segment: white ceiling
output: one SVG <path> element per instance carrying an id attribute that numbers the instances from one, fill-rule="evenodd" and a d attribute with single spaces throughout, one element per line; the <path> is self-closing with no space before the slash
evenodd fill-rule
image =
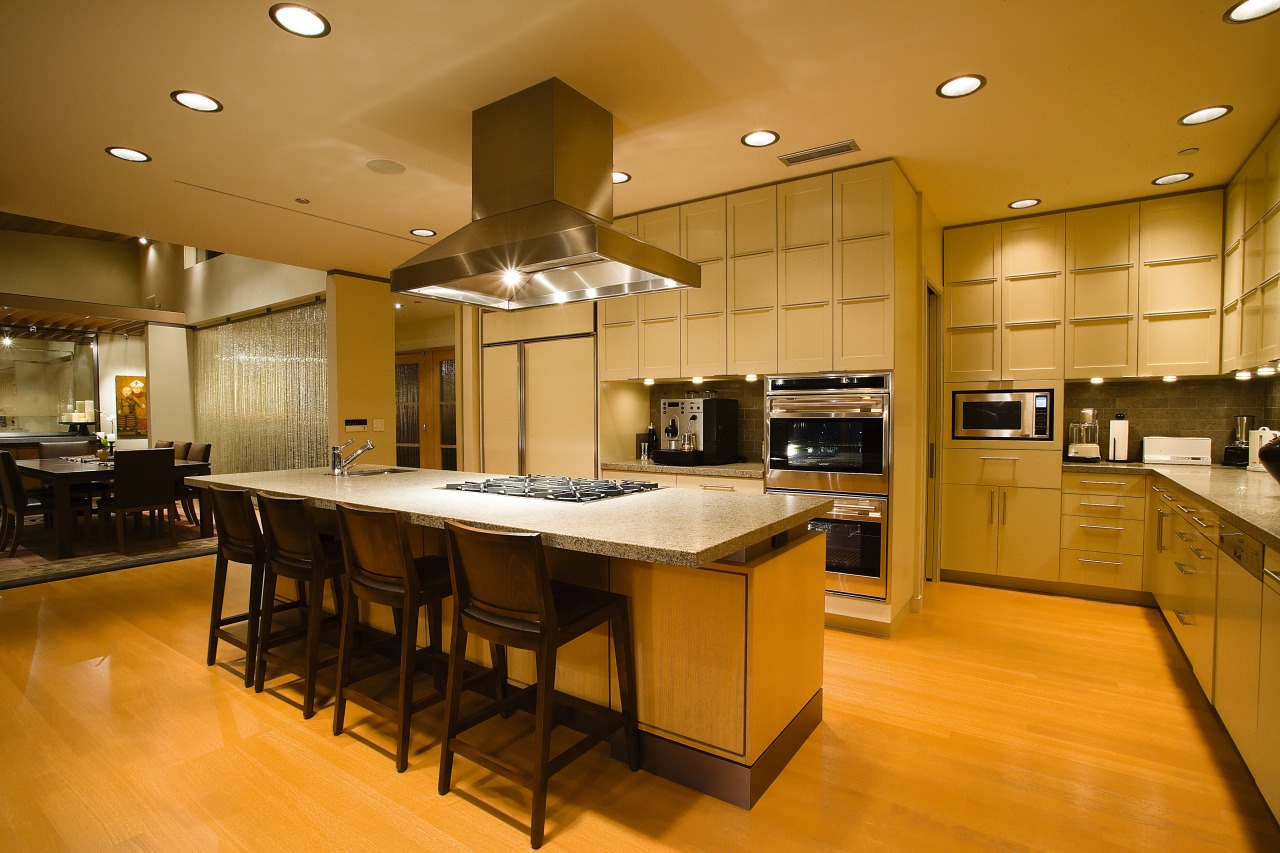
<path id="1" fill-rule="evenodd" d="M 921 0 L 913 4 L 867 0 L 467 0 L 306 0 L 333 24 L 329 37 L 309 40 L 287 34 L 268 20 L 270 0 L 65 2 L 10 0 L 0 5 L 0 210 L 301 266 L 382 275 L 430 243 L 406 233 L 417 226 L 448 234 L 470 217 L 470 112 L 554 75 L 615 114 L 615 165 L 636 177 L 614 191 L 619 215 L 884 158 L 896 159 L 945 225 L 1001 218 L 1014 198 L 1041 197 L 1045 211 L 1158 194 L 1151 179 L 1178 170 L 1196 174 L 1174 191 L 1226 184 L 1280 113 L 1280 14 L 1241 26 L 1221 22 L 1230 0 Z M 862 152 L 791 169 L 775 156 L 853 137 Z M 961 73 L 980 73 L 990 84 L 973 97 L 947 102 L 933 94 L 939 82 Z M 201 90 L 226 104 L 221 114 L 198 114 L 174 105 L 170 91 Z M 1231 103 L 1235 112 L 1210 126 L 1180 127 L 1175 119 L 1197 107 Z M 738 137 L 761 126 L 778 130 L 783 141 L 768 150 L 746 149 Z M 151 153 L 151 164 L 126 164 L 102 153 L 113 144 Z M 408 167 L 399 175 L 375 174 L 363 164 L 386 157 Z"/>

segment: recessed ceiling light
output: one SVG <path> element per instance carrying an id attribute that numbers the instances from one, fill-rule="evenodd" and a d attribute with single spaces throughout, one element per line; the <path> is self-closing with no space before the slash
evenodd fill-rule
<path id="1" fill-rule="evenodd" d="M 438 233 L 433 230 L 425 228 L 418 228 L 416 229 L 412 229 L 409 233 L 414 236 L 421 237 L 433 237 Z"/>
<path id="2" fill-rule="evenodd" d="M 1244 0 L 1231 6 L 1223 16 L 1223 20 L 1228 23 L 1243 23 L 1259 19 L 1280 10 L 1280 0 Z"/>
<path id="3" fill-rule="evenodd" d="M 180 105 L 194 111 L 203 112 L 215 112 L 222 111 L 223 105 L 215 99 L 207 95 L 192 91 L 178 90 L 170 93 L 170 98 Z"/>
<path id="4" fill-rule="evenodd" d="M 403 304 L 399 302 L 395 302 L 397 303 L 394 303 L 394 308 L 397 309 L 401 309 Z"/>
<path id="5" fill-rule="evenodd" d="M 400 174 L 406 171 L 406 167 L 402 164 L 393 160 L 382 158 L 376 158 L 365 161 L 365 165 L 369 170 L 379 174 L 384 174 L 389 175 Z"/>
<path id="6" fill-rule="evenodd" d="M 290 33 L 309 38 L 318 38 L 328 35 L 331 29 L 328 21 L 319 13 L 307 7 L 295 4 L 280 3 L 272 6 L 269 11 L 272 21 Z"/>
<path id="7" fill-rule="evenodd" d="M 1200 149 L 1197 147 L 1190 147 L 1181 150 L 1177 152 L 1179 156 L 1190 156 L 1198 153 Z"/>
<path id="8" fill-rule="evenodd" d="M 1179 183 L 1187 180 L 1193 177 L 1193 173 L 1174 173 L 1157 178 L 1152 181 L 1153 184 L 1162 186 Z"/>
<path id="9" fill-rule="evenodd" d="M 1216 105 L 1197 110 L 1185 115 L 1178 120 L 1179 125 L 1199 125 L 1214 121 L 1232 112 L 1233 108 L 1229 105 Z"/>
<path id="10" fill-rule="evenodd" d="M 630 174 L 622 171 L 613 171 L 611 174 L 611 179 L 613 184 L 622 184 L 630 181 L 632 177 Z"/>
<path id="11" fill-rule="evenodd" d="M 945 81 L 937 87 L 936 94 L 941 97 L 952 99 L 966 96 L 975 93 L 986 85 L 987 80 L 984 76 L 971 74 L 954 77 Z"/>
<path id="12" fill-rule="evenodd" d="M 137 239 L 139 244 L 143 246 L 149 245 L 149 240 L 144 237 L 138 237 Z"/>
<path id="13" fill-rule="evenodd" d="M 1014 209 L 1023 209 L 1033 207 L 1040 204 L 1040 199 L 1030 198 L 1019 200 L 1009 203 L 1008 207 Z"/>
<path id="14" fill-rule="evenodd" d="M 106 153 L 116 158 L 130 162 L 149 162 L 152 158 L 147 154 L 141 151 L 126 147 L 112 146 L 105 149 Z"/>
<path id="15" fill-rule="evenodd" d="M 741 137 L 741 143 L 749 147 L 766 147 L 777 142 L 780 138 L 779 133 L 769 130 L 757 130 L 748 133 Z"/>

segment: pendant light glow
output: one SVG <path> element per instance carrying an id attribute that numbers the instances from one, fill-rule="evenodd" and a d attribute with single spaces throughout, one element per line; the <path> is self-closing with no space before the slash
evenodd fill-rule
<path id="1" fill-rule="evenodd" d="M 632 179 L 632 176 L 628 173 L 620 171 L 613 171 L 611 174 L 611 179 L 613 184 L 622 184 L 628 182 Z"/>
<path id="2" fill-rule="evenodd" d="M 1228 23 L 1246 23 L 1280 11 L 1280 0 L 1244 0 L 1231 6 L 1223 16 L 1223 20 Z"/>
<path id="3" fill-rule="evenodd" d="M 987 79 L 981 75 L 971 74 L 954 77 L 945 81 L 937 87 L 936 94 L 941 97 L 951 99 L 963 97 L 975 93 L 986 85 Z"/>
<path id="4" fill-rule="evenodd" d="M 1022 199 L 1009 203 L 1008 207 L 1012 209 L 1026 209 L 1040 204 L 1040 199 L 1031 198 L 1027 199 Z"/>
<path id="5" fill-rule="evenodd" d="M 116 146 L 112 146 L 105 149 L 106 153 L 116 158 L 130 162 L 149 162 L 152 158 L 144 152 L 131 148 Z"/>
<path id="6" fill-rule="evenodd" d="M 330 24 L 321 14 L 307 7 L 295 4 L 282 3 L 271 6 L 269 13 L 272 21 L 285 30 L 296 35 L 309 38 L 319 38 L 328 35 L 331 30 Z"/>
<path id="7" fill-rule="evenodd" d="M 1194 177 L 1194 173 L 1174 173 L 1157 178 L 1151 182 L 1155 185 L 1164 186 L 1182 182 Z"/>
<path id="8" fill-rule="evenodd" d="M 741 137 L 741 141 L 745 146 L 758 148 L 766 147 L 775 143 L 780 140 L 780 136 L 777 132 L 762 129 L 750 132 Z"/>
<path id="9" fill-rule="evenodd" d="M 218 112 L 223 110 L 223 105 L 215 99 L 207 95 L 198 92 L 183 90 L 178 90 L 170 93 L 171 99 L 180 105 L 197 112 Z"/>
<path id="10" fill-rule="evenodd" d="M 417 228 L 410 231 L 411 235 L 419 237 L 434 237 L 438 233 L 433 230 L 425 228 Z"/>
<path id="11" fill-rule="evenodd" d="M 1190 126 L 1199 125 L 1211 122 L 1223 117 L 1232 112 L 1233 108 L 1229 105 L 1216 105 L 1197 110 L 1185 115 L 1178 120 L 1179 125 Z"/>

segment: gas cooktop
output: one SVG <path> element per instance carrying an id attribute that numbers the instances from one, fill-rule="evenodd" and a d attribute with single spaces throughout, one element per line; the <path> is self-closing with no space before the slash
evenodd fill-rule
<path id="1" fill-rule="evenodd" d="M 446 484 L 443 488 L 458 491 L 534 498 L 581 503 L 658 489 L 658 483 L 638 481 L 616 481 L 534 475 L 495 478 L 482 481 L 470 481 Z"/>

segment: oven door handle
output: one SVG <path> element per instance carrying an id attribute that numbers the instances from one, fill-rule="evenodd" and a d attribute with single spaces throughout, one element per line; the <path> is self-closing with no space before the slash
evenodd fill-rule
<path id="1" fill-rule="evenodd" d="M 838 510 L 830 512 L 819 518 L 825 518 L 841 520 L 883 520 L 883 512 L 878 510 L 869 510 L 864 513 L 853 510 Z"/>
<path id="2" fill-rule="evenodd" d="M 870 408 L 847 408 L 833 409 L 829 406 L 818 409 L 797 410 L 793 409 L 776 409 L 769 412 L 770 418 L 787 419 L 812 418 L 851 418 L 884 419 L 884 407 Z"/>

